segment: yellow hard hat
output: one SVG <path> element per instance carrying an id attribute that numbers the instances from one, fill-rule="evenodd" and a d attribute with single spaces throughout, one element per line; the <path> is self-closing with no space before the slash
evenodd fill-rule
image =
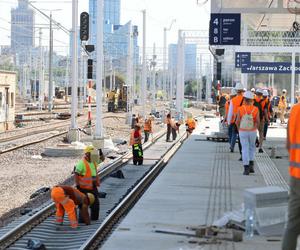
<path id="1" fill-rule="evenodd" d="M 91 193 L 87 193 L 87 196 L 89 200 L 89 205 L 93 205 L 95 201 L 95 196 Z"/>
<path id="2" fill-rule="evenodd" d="M 93 145 L 89 145 L 85 147 L 84 152 L 85 153 L 90 153 L 94 150 L 94 146 Z"/>

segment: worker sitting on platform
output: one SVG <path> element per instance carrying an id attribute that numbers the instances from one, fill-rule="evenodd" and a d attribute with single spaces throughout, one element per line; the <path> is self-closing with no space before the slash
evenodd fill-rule
<path id="1" fill-rule="evenodd" d="M 90 225 L 90 219 L 88 209 L 88 207 L 93 205 L 95 198 L 93 194 L 89 193 L 85 194 L 74 188 L 70 186 L 66 186 L 60 185 L 62 186 L 56 186 L 52 188 L 51 193 L 51 199 L 55 202 L 56 208 L 56 221 L 55 221 L 57 225 L 62 225 L 64 220 L 64 215 L 66 211 L 72 228 L 78 228 L 78 222 L 76 212 L 76 206 L 78 206 L 80 210 L 80 215 L 83 221 L 86 225 Z"/>
<path id="2" fill-rule="evenodd" d="M 136 124 L 134 129 L 131 131 L 130 140 L 130 145 L 132 146 L 132 150 L 133 160 L 134 165 L 142 165 L 143 163 L 143 156 L 142 141 L 141 128 L 139 124 Z"/>
<path id="3" fill-rule="evenodd" d="M 99 216 L 99 211 L 100 207 L 99 200 L 99 193 L 98 188 L 100 185 L 100 181 L 99 177 L 97 173 L 97 167 L 100 162 L 92 161 L 91 157 L 92 151 L 96 151 L 93 145 L 88 145 L 84 150 L 84 155 L 83 159 L 79 161 L 75 167 L 74 174 L 75 172 L 75 182 L 76 186 L 80 192 L 85 193 L 90 193 L 94 194 L 95 198 L 95 202 L 91 207 L 91 220 L 98 220 Z M 99 153 L 99 157 L 101 161 L 104 161 L 104 156 L 100 148 Z"/>

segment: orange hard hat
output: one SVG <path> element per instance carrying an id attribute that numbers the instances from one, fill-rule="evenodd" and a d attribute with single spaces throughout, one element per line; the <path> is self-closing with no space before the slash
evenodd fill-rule
<path id="1" fill-rule="evenodd" d="M 64 201 L 65 197 L 66 198 L 63 188 L 56 186 L 57 187 L 53 187 L 51 193 L 51 197 L 54 202 L 59 203 L 63 201 Z"/>

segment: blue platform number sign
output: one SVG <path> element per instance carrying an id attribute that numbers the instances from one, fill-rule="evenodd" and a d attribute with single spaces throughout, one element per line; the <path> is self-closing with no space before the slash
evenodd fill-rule
<path id="1" fill-rule="evenodd" d="M 251 60 L 251 53 L 249 52 L 236 52 L 235 55 L 235 66 L 236 68 L 240 68 L 245 67 L 250 64 Z"/>
<path id="2" fill-rule="evenodd" d="M 240 45 L 240 35 L 241 19 L 241 15 L 239 14 L 218 14 L 212 13 L 214 14 L 211 14 L 210 26 L 209 43 L 211 45 Z"/>

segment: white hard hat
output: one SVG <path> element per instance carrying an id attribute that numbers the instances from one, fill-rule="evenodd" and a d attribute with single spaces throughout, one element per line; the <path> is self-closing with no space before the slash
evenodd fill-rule
<path id="1" fill-rule="evenodd" d="M 252 87 L 251 92 L 255 92 L 255 88 L 253 88 Z"/>
<path id="2" fill-rule="evenodd" d="M 240 83 L 237 83 L 235 87 L 235 90 L 239 91 L 244 90 L 244 86 Z"/>
<path id="3" fill-rule="evenodd" d="M 254 99 L 254 95 L 251 91 L 247 91 L 244 93 L 244 97 L 248 99 Z"/>
<path id="4" fill-rule="evenodd" d="M 266 90 L 263 90 L 263 96 L 265 97 L 269 96 L 269 94 L 268 90 L 264 89 Z"/>
<path id="5" fill-rule="evenodd" d="M 282 92 L 285 93 L 288 91 L 285 89 L 283 89 Z"/>
<path id="6" fill-rule="evenodd" d="M 260 89 L 260 88 L 256 90 L 256 93 L 259 94 L 263 94 L 263 89 Z"/>
<path id="7" fill-rule="evenodd" d="M 235 89 L 233 88 L 232 87 L 230 95 L 232 96 L 237 95 L 237 93 Z"/>

